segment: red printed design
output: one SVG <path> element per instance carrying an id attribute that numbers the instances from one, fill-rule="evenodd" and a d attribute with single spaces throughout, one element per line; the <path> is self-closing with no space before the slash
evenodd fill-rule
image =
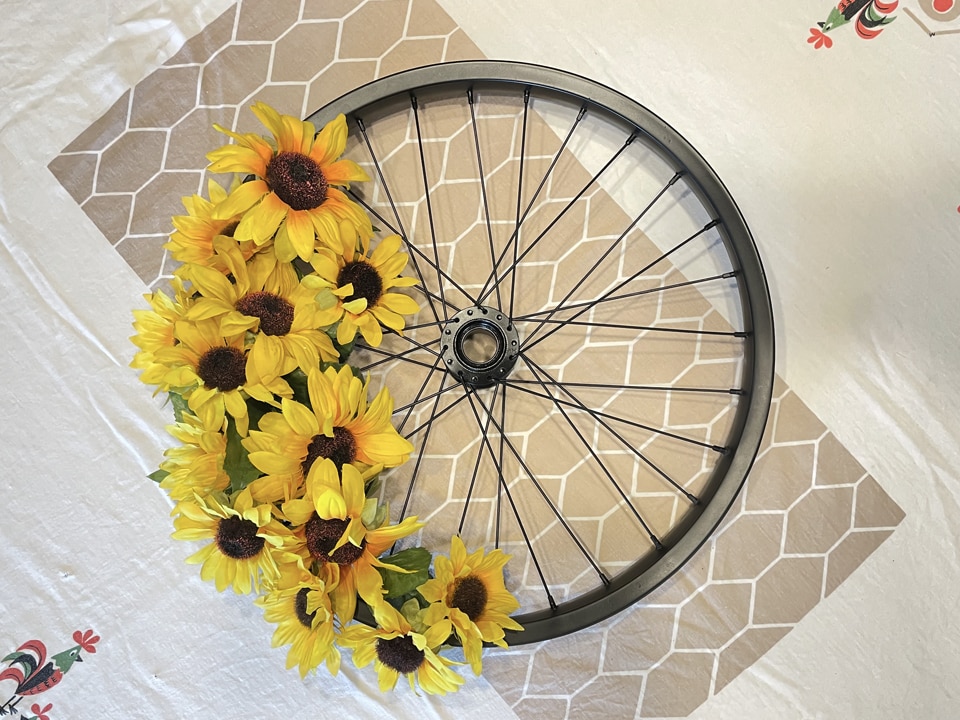
<path id="1" fill-rule="evenodd" d="M 81 652 L 95 653 L 100 637 L 89 629 L 83 632 L 79 631 L 74 632 L 72 638 L 76 645 L 68 649 L 53 655 L 47 660 L 47 650 L 44 643 L 35 639 L 25 642 L 14 651 L 2 658 L 2 662 L 8 663 L 8 667 L 0 672 L 0 681 L 9 680 L 16 683 L 13 694 L 0 708 L 0 715 L 19 712 L 15 708 L 23 698 L 41 694 L 59 684 L 67 672 L 78 662 L 82 662 Z M 36 720 L 49 720 L 47 714 L 52 707 L 52 703 L 42 707 L 38 702 L 30 706 Z"/>
<path id="2" fill-rule="evenodd" d="M 872 39 L 878 36 L 886 26 L 896 18 L 891 14 L 898 8 L 899 0 L 840 0 L 837 6 L 833 8 L 825 21 L 818 23 L 817 27 L 810 28 L 811 35 L 807 40 L 816 49 L 832 47 L 833 41 L 827 34 L 837 28 L 852 23 L 858 36 L 864 39 Z"/>

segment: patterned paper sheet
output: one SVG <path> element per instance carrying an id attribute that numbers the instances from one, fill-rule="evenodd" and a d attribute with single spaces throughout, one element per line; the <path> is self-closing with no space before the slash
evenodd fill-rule
<path id="1" fill-rule="evenodd" d="M 484 673 L 520 717 L 608 718 L 612 705 L 642 717 L 685 716 L 727 685 L 783 637 L 824 598 L 831 594 L 896 528 L 904 514 L 793 392 L 779 380 L 760 457 L 734 508 L 717 533 L 677 575 L 637 605 L 592 628 L 560 639 L 490 654 Z M 303 117 L 349 89 L 401 69 L 447 60 L 482 57 L 478 49 L 433 0 L 313 0 L 274 2 L 243 0 L 189 41 L 177 55 L 119 99 L 112 109 L 75 140 L 49 165 L 52 172 L 148 286 L 160 287 L 173 268 L 162 247 L 172 215 L 183 212 L 178 198 L 204 190 L 204 153 L 223 142 L 211 126 L 215 122 L 244 131 L 257 129 L 247 107 L 256 98 Z M 704 301 L 700 316 L 712 312 Z"/>

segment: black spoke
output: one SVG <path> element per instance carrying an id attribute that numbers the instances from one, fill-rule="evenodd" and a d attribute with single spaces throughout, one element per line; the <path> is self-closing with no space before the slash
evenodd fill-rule
<path id="1" fill-rule="evenodd" d="M 521 144 L 516 207 L 516 222 L 513 236 L 514 242 L 510 243 L 513 247 L 513 262 L 511 267 L 515 268 L 517 264 L 518 248 L 520 240 L 521 211 L 523 187 L 524 167 L 527 132 L 527 127 L 530 93 L 530 87 L 524 89 L 524 103 L 522 125 Z M 509 316 L 513 318 L 514 310 L 514 302 L 516 290 L 516 274 L 514 271 L 511 275 L 510 302 Z M 493 270 L 496 270 L 496 262 Z"/>
<path id="2" fill-rule="evenodd" d="M 478 176 L 480 180 L 481 194 L 491 261 L 495 263 L 495 253 L 486 184 L 486 180 L 483 168 L 482 156 L 474 100 L 473 87 L 467 90 L 468 103 L 470 111 L 478 166 Z M 497 296 L 497 307 L 503 307 L 499 286 L 499 280 L 497 276 L 497 269 L 494 264 L 493 270 Z"/>
<path id="3" fill-rule="evenodd" d="M 506 427 L 506 399 L 508 388 L 507 384 L 503 384 L 503 391 L 501 395 L 501 431 L 499 434 L 499 460 L 494 460 L 497 466 L 502 482 L 503 478 L 501 470 L 503 466 L 503 459 L 504 443 Z M 502 485 L 498 483 L 496 503 L 496 526 L 495 547 L 500 548 L 501 509 L 502 499 Z"/>
<path id="4" fill-rule="evenodd" d="M 604 427 L 609 427 L 602 421 L 606 419 L 614 421 L 689 444 L 712 450 L 720 455 L 729 453 L 729 449 L 723 446 L 712 444 L 665 430 L 600 411 L 591 408 L 571 394 L 565 383 L 554 381 L 555 386 L 560 388 L 567 396 L 572 398 L 573 402 L 543 395 L 513 380 L 507 380 L 509 386 L 528 394 L 546 399 L 553 399 L 568 406 L 575 407 L 582 410 L 592 416 Z M 534 362 L 525 356 L 523 357 L 529 362 Z"/>
<path id="5" fill-rule="evenodd" d="M 523 391 L 546 399 L 550 399 L 559 404 L 571 405 L 587 413 L 602 427 L 622 444 L 626 448 L 652 469 L 692 503 L 696 505 L 700 504 L 700 499 L 688 491 L 648 458 L 637 448 L 609 426 L 602 418 L 608 418 L 631 425 L 635 425 L 644 429 L 671 437 L 691 441 L 691 439 L 677 436 L 645 426 L 634 423 L 593 410 L 577 398 L 567 389 L 560 385 L 561 390 L 575 402 L 570 403 L 551 396 L 544 396 L 527 388 L 517 387 Z M 714 449 L 719 452 L 726 452 L 726 448 L 714 447 L 697 442 L 696 444 Z M 549 377 L 547 373 L 532 361 L 527 359 L 545 375 Z"/>
<path id="6" fill-rule="evenodd" d="M 635 132 L 627 138 L 624 143 L 602 167 L 565 206 L 548 225 L 515 260 L 511 272 L 515 273 L 518 265 L 539 243 L 580 199 L 589 188 L 593 186 L 596 182 L 636 138 Z M 483 302 L 492 290 L 488 290 L 479 296 L 478 301 Z"/>
<path id="7" fill-rule="evenodd" d="M 719 224 L 719 220 L 713 220 L 695 233 L 676 245 L 670 250 L 652 261 L 623 281 L 604 293 L 600 297 L 590 301 L 566 306 L 563 310 L 582 308 L 569 319 L 575 319 L 597 304 L 610 300 L 623 299 L 653 292 L 696 284 L 721 278 L 735 277 L 737 271 L 670 286 L 664 286 L 657 289 L 616 296 L 614 294 L 641 276 L 664 259 L 712 228 Z M 528 342 L 529 338 L 520 347 L 532 347 L 555 332 L 558 328 L 554 327 L 536 341 Z M 553 314 L 548 312 L 548 316 Z"/>
<path id="8" fill-rule="evenodd" d="M 622 385 L 598 383 L 558 381 L 545 381 L 539 378 L 535 380 L 525 380 L 511 377 L 510 383 L 515 384 L 542 384 L 546 382 L 550 385 L 574 388 L 583 388 L 617 390 L 657 391 L 666 392 L 707 393 L 741 396 L 746 393 L 741 389 L 733 388 L 682 387 L 663 385 Z M 526 360 L 526 356 L 522 356 Z"/>
<path id="9" fill-rule="evenodd" d="M 555 517 L 573 541 L 585 558 L 597 573 L 602 583 L 607 586 L 609 581 L 597 563 L 548 495 L 535 475 L 530 469 L 522 456 L 508 437 L 504 437 L 504 442 L 542 498 L 551 510 Z M 477 401 L 488 414 L 499 433 L 504 436 L 504 429 L 492 417 L 492 409 L 487 408 L 480 397 L 476 396 Z"/>
<path id="10" fill-rule="evenodd" d="M 462 533 L 468 508 L 472 497 L 474 488 L 478 475 L 483 452 L 483 444 L 479 443 L 477 450 L 477 454 L 462 511 L 458 526 L 457 534 Z M 489 429 L 491 416 L 489 413 L 485 423 L 478 423 L 482 436 L 487 436 Z M 493 393 L 491 397 L 491 409 L 495 404 L 501 385 L 499 384 L 494 386 Z"/>
<path id="11" fill-rule="evenodd" d="M 422 430 L 427 429 L 431 426 L 434 421 L 441 417 L 461 403 L 466 397 L 466 395 L 462 395 L 441 410 L 434 412 L 429 419 L 403 436 L 408 440 Z M 439 394 L 435 400 L 439 402 Z M 444 375 L 444 380 L 450 375 Z M 460 387 L 455 385 L 451 387 Z"/>
<path id="12" fill-rule="evenodd" d="M 413 347 L 400 353 L 391 352 L 378 347 L 362 346 L 362 350 L 369 351 L 386 357 L 382 360 L 369 364 L 358 369 L 362 371 L 367 370 L 394 360 L 401 360 L 404 362 L 420 366 L 431 370 L 434 366 L 412 358 L 408 356 L 413 353 L 422 351 L 421 347 Z M 429 344 L 435 344 L 440 341 L 438 339 Z"/>
<path id="13" fill-rule="evenodd" d="M 499 479 L 498 488 L 505 494 L 512 509 L 519 528 L 522 535 L 530 557 L 534 565 L 539 577 L 549 604 L 552 610 L 557 610 L 557 604 L 550 591 L 535 551 L 526 531 L 502 470 L 502 464 L 498 464 L 486 434 L 484 434 L 482 439 L 495 463 Z M 479 416 L 473 403 L 473 399 L 469 398 L 473 412 L 479 423 Z M 470 397 L 469 388 L 464 397 Z"/>
<path id="14" fill-rule="evenodd" d="M 611 329 L 623 329 L 641 332 L 655 332 L 698 335 L 719 337 L 746 338 L 750 336 L 750 332 L 742 331 L 712 331 L 699 329 L 636 325 L 615 323 L 609 323 L 554 319 L 540 321 L 533 319 L 538 313 L 532 315 L 513 318 L 515 323 L 534 322 L 539 322 L 562 325 L 604 328 Z M 424 327 L 428 325 L 435 325 L 435 323 L 429 323 L 419 326 L 407 326 L 411 329 L 418 327 Z"/>
<path id="15" fill-rule="evenodd" d="M 402 407 L 394 410 L 392 415 L 396 415 L 406 410 L 406 414 L 401 422 L 396 428 L 398 432 L 401 432 L 412 413 L 415 406 L 434 397 L 434 394 L 425 399 L 420 399 L 429 382 L 433 376 L 442 360 L 438 355 L 431 369 L 426 375 L 413 401 Z"/>
<path id="16" fill-rule="evenodd" d="M 438 301 L 444 309 L 445 313 L 447 307 L 451 308 L 456 313 L 462 309 L 455 305 L 447 299 L 443 298 L 428 290 L 420 284 L 412 286 L 412 289 L 422 293 L 427 297 Z M 446 321 L 442 321 L 437 318 L 437 324 L 442 324 Z"/>
<path id="17" fill-rule="evenodd" d="M 567 306 L 564 310 L 579 309 L 572 317 L 577 317 L 593 307 L 601 303 L 625 300 L 647 295 L 665 292 L 671 290 L 694 286 L 720 280 L 732 279 L 738 275 L 738 271 L 731 271 L 725 273 L 673 284 L 660 286 L 643 290 L 617 295 L 605 295 L 600 298 L 580 304 Z M 525 347 L 521 346 L 521 350 L 529 350 L 555 333 L 563 325 L 557 325 L 545 334 Z M 531 313 L 525 317 L 529 318 L 541 313 Z"/>
<path id="18" fill-rule="evenodd" d="M 426 163 L 420 122 L 418 101 L 415 94 L 411 94 L 410 98 L 414 116 L 422 175 L 431 237 L 434 253 L 434 261 L 436 270 L 440 296 L 443 303 L 442 307 L 444 319 L 448 319 L 445 299 L 443 277 L 440 273 L 440 260 L 432 206 L 429 181 L 426 168 Z"/>
<path id="19" fill-rule="evenodd" d="M 443 321 L 430 321 L 411 325 L 405 325 L 404 330 L 413 330 L 422 329 L 428 327 L 439 327 L 443 325 Z"/>
<path id="20" fill-rule="evenodd" d="M 434 355 L 438 358 L 440 358 L 441 354 L 429 346 L 436 343 L 432 341 L 429 343 L 421 343 L 408 336 L 389 328 L 386 328 L 388 334 L 400 338 L 409 343 L 417 348 Z"/>
<path id="21" fill-rule="evenodd" d="M 356 117 L 356 122 L 374 166 L 380 185 L 383 189 L 396 220 L 397 226 L 393 231 L 403 238 L 408 248 L 413 247 L 409 241 L 397 208 L 388 185 L 385 180 L 381 165 L 367 133 L 364 122 L 360 117 Z M 416 273 L 421 285 L 426 286 L 426 282 L 416 258 L 411 256 Z M 439 316 L 431 299 L 428 303 L 435 318 L 439 323 Z M 375 213 L 385 224 L 389 225 L 379 214 Z M 369 205 L 364 202 L 364 206 L 372 211 Z M 351 193 L 355 198 L 359 199 L 356 194 Z"/>
<path id="22" fill-rule="evenodd" d="M 494 265 L 493 269 L 482 287 L 477 301 L 481 303 L 488 294 L 487 286 L 492 280 L 503 259 L 514 244 L 519 242 L 520 227 L 531 211 L 541 191 L 546 184 L 574 132 L 586 113 L 586 105 L 583 105 L 552 160 L 518 223 L 515 231 L 509 239 Z M 514 247 L 514 263 L 505 271 L 512 274 L 515 270 L 516 266 L 517 251 Z"/>
<path id="23" fill-rule="evenodd" d="M 437 413 L 437 409 L 441 396 L 439 392 L 434 400 L 434 404 L 430 419 L 423 427 L 425 431 L 421 440 L 420 449 L 417 456 L 405 497 L 400 513 L 400 521 L 405 517 L 416 479 L 419 475 L 419 470 L 425 454 L 426 445 L 429 439 L 430 434 L 434 421 L 443 413 Z M 441 391 L 448 376 L 446 374 L 441 377 Z M 414 432 L 421 430 L 418 427 Z M 409 438 L 413 433 L 406 438 Z"/>
<path id="24" fill-rule="evenodd" d="M 683 175 L 683 171 L 679 171 L 665 184 L 655 196 L 599 258 L 564 296 L 550 314 L 539 323 L 532 331 L 528 333 L 525 342 L 529 342 L 543 326 L 547 322 L 552 318 L 555 313 L 561 310 L 563 306 L 588 279 L 614 250 L 619 247 L 626 237 L 636 226 L 656 203 Z"/>
<path id="25" fill-rule="evenodd" d="M 414 401 L 394 411 L 394 415 L 402 411 L 407 411 L 409 415 L 413 407 L 417 406 L 434 399 L 441 395 L 452 392 L 454 390 L 459 386 L 456 385 L 449 385 L 425 396 L 419 397 Z M 401 425 L 397 427 L 398 432 L 402 430 L 404 422 Z"/>
<path id="26" fill-rule="evenodd" d="M 563 416 L 569 426 L 574 432 L 594 461 L 647 534 L 656 549 L 662 552 L 663 546 L 659 538 L 655 535 L 632 502 L 608 469 L 593 447 L 567 413 L 564 407 L 550 391 L 545 382 L 539 383 L 547 395 L 552 400 L 557 409 Z M 521 356 L 536 378 L 540 380 L 540 374 L 528 358 Z"/>
<path id="27" fill-rule="evenodd" d="M 409 240 L 404 234 L 398 232 L 384 218 L 361 197 L 353 190 L 346 191 L 360 204 L 380 221 L 394 234 L 400 235 L 406 246 L 409 252 L 414 253 L 437 272 L 441 277 L 445 279 L 460 291 L 472 304 L 476 304 L 476 300 L 458 283 L 447 273 L 438 266 L 418 247 Z M 425 285 L 423 278 L 418 273 L 418 279 L 420 279 L 421 285 Z M 416 264 L 416 257 L 411 256 L 411 258 Z M 446 303 L 452 307 L 452 304 Z M 439 323 L 439 316 L 437 320 Z"/>

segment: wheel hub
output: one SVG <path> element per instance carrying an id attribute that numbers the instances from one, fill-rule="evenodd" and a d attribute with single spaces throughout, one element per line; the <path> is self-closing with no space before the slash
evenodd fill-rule
<path id="1" fill-rule="evenodd" d="M 488 387 L 504 379 L 515 365 L 519 349 L 519 337 L 514 323 L 503 312 L 490 307 L 469 307 L 460 311 L 450 319 L 444 328 L 442 338 L 441 354 L 447 369 L 458 381 L 473 387 Z"/>

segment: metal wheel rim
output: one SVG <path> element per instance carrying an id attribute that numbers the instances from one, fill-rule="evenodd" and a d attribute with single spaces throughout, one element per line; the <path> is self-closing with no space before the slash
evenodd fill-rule
<path id="1" fill-rule="evenodd" d="M 318 128 L 340 113 L 346 115 L 352 132 L 356 132 L 356 118 L 370 108 L 387 100 L 442 86 L 470 86 L 474 83 L 496 83 L 560 93 L 621 118 L 688 172 L 705 206 L 713 207 L 721 223 L 717 226 L 725 244 L 737 262 L 744 281 L 738 283 L 749 336 L 744 339 L 744 378 L 749 379 L 749 393 L 737 409 L 738 441 L 730 453 L 719 461 L 716 472 L 724 475 L 701 510 L 681 523 L 652 567 L 629 569 L 611 579 L 609 585 L 558 604 L 556 608 L 518 614 L 516 619 L 526 628 L 523 633 L 508 633 L 508 641 L 514 644 L 537 642 L 590 626 L 628 607 L 658 587 L 691 558 L 716 529 L 744 483 L 760 445 L 772 395 L 774 367 L 774 342 L 773 319 L 768 287 L 755 242 L 736 203 L 718 176 L 702 157 L 684 138 L 654 113 L 623 94 L 581 76 L 537 65 L 497 61 L 465 61 L 421 67 L 383 78 L 349 92 L 308 117 Z"/>

